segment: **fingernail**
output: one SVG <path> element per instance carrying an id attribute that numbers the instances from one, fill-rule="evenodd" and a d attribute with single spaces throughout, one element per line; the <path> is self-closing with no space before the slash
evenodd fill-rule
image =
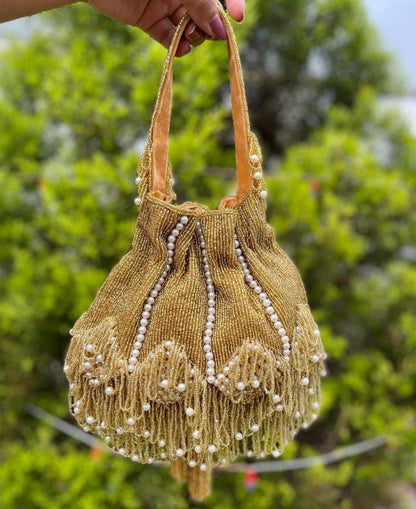
<path id="1" fill-rule="evenodd" d="M 223 40 L 227 40 L 227 34 L 223 23 L 219 15 L 218 14 L 211 20 L 210 25 L 210 27 L 213 33 L 218 39 Z"/>
<path id="2" fill-rule="evenodd" d="M 188 26 L 186 28 L 184 34 L 186 36 L 188 36 L 194 33 L 197 27 L 195 23 L 194 22 L 190 22 Z"/>
<path id="3" fill-rule="evenodd" d="M 237 23 L 241 24 L 241 22 L 242 24 L 245 18 L 245 15 L 244 12 L 240 20 L 237 20 Z"/>

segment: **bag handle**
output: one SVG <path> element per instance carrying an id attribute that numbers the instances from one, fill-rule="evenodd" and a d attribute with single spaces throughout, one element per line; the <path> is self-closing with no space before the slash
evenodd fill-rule
<path id="1" fill-rule="evenodd" d="M 151 157 L 150 193 L 168 201 L 169 197 L 165 194 L 168 165 L 168 143 L 172 104 L 173 62 L 180 39 L 190 19 L 190 15 L 185 15 L 177 27 L 166 58 L 156 103 L 150 127 Z M 249 190 L 252 184 L 251 169 L 249 161 L 249 139 L 250 129 L 247 104 L 242 71 L 238 48 L 232 27 L 222 7 L 218 3 L 218 11 L 223 21 L 228 36 L 227 40 L 232 112 L 235 140 L 237 179 L 237 202 Z"/>

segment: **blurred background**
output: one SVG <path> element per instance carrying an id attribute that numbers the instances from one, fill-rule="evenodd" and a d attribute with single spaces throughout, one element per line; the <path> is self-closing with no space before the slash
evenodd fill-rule
<path id="1" fill-rule="evenodd" d="M 277 462 L 317 456 L 375 437 L 382 446 L 332 464 L 272 473 L 217 473 L 212 496 L 200 508 L 367 509 L 414 509 L 416 505 L 416 125 L 413 113 L 416 109 L 416 4 L 411 0 L 248 0 L 246 22 L 235 27 L 241 47 L 252 125 L 263 147 L 268 198 L 267 214 L 278 241 L 298 265 L 329 356 L 320 417 L 310 429 L 302 431 Z M 110 269 L 130 247 L 135 221 L 135 169 L 145 141 L 166 51 L 138 30 L 107 20 L 85 5 L 77 5 L 0 26 L 0 507 L 6 509 L 56 508 L 177 509 L 196 506 L 163 467 L 141 466 L 108 452 L 92 441 L 83 442 L 58 430 L 53 423 L 34 418 L 32 404 L 73 425 L 67 406 L 67 384 L 62 369 L 71 326 L 89 305 Z M 216 208 L 221 198 L 234 189 L 235 173 L 225 46 L 209 41 L 176 63 L 170 157 L 173 164 L 178 201 L 193 200 Z"/>

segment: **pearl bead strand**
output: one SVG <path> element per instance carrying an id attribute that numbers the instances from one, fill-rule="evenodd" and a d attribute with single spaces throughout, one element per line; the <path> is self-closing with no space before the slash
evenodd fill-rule
<path id="1" fill-rule="evenodd" d="M 206 370 L 208 383 L 212 384 L 216 384 L 217 380 L 215 373 L 215 363 L 212 352 L 211 345 L 215 316 L 215 295 L 212 277 L 211 278 L 210 268 L 206 254 L 206 246 L 204 237 L 199 220 L 196 224 L 203 260 L 203 265 L 204 275 L 206 283 L 208 296 L 208 308 L 206 326 L 203 337 L 203 348 L 206 359 Z"/>
<path id="2" fill-rule="evenodd" d="M 177 238 L 189 220 L 188 216 L 182 216 L 180 220 L 171 231 L 168 237 L 167 246 L 168 262 L 163 272 L 151 291 L 143 307 L 143 309 L 139 323 L 139 327 L 137 336 L 130 354 L 128 366 L 128 372 L 132 373 L 137 363 L 137 357 L 139 356 L 147 330 L 147 326 L 150 318 L 152 307 L 165 281 L 172 266 L 175 246 Z"/>
<path id="3" fill-rule="evenodd" d="M 252 275 L 242 251 L 241 246 L 236 234 L 234 234 L 235 244 L 235 252 L 242 268 L 245 280 L 258 296 L 259 297 L 272 324 L 277 330 L 283 345 L 283 354 L 285 362 L 290 360 L 290 340 L 274 308 L 271 304 L 271 302 L 266 292 L 265 293 Z"/>

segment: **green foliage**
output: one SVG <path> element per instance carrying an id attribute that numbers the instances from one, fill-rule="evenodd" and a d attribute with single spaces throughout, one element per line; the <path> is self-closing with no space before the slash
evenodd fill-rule
<path id="1" fill-rule="evenodd" d="M 306 139 L 311 132 L 325 120 L 332 103 L 350 106 L 354 103 L 357 91 L 366 84 L 382 92 L 392 86 L 389 56 L 381 49 L 375 29 L 369 24 L 362 0 L 281 0 L 277 1 L 259 0 L 260 13 L 259 22 L 250 36 L 245 57 L 248 70 L 248 92 L 253 124 L 271 153 L 281 153 L 288 145 Z"/>
<path id="2" fill-rule="evenodd" d="M 381 91 L 388 81 L 385 55 L 378 50 L 359 2 L 351 0 L 272 2 L 251 3 L 248 22 L 257 11 L 261 22 L 252 32 L 246 51 L 248 89 L 258 102 L 251 107 L 255 128 L 275 156 L 284 144 L 303 137 L 326 117 L 325 125 L 313 133 L 308 143 L 292 145 L 280 165 L 267 163 L 268 217 L 283 248 L 292 256 L 302 273 L 329 357 L 321 418 L 285 451 L 285 458 L 308 456 L 375 435 L 387 436 L 388 447 L 331 466 L 278 474 L 262 474 L 256 490 L 248 496 L 241 474 L 220 473 L 215 479 L 213 496 L 200 508 L 281 508 L 294 509 L 406 507 L 397 494 L 402 483 L 414 482 L 416 441 L 415 424 L 416 362 L 416 213 L 416 142 L 397 115 L 381 112 L 368 84 Z M 129 248 L 134 229 L 134 168 L 147 134 L 165 51 L 137 30 L 106 20 L 85 6 L 71 7 L 45 17 L 45 29 L 31 36 L 30 43 L 16 41 L 0 55 L 0 399 L 3 406 L 0 454 L 0 506 L 7 508 L 180 508 L 192 506 L 184 489 L 171 480 L 166 469 L 140 465 L 103 453 L 99 458 L 45 425 L 35 425 L 21 407 L 27 400 L 67 419 L 66 381 L 61 370 L 71 325 L 90 303 L 109 270 Z M 178 201 L 193 200 L 215 207 L 234 183 L 233 154 L 226 129 L 229 112 L 221 100 L 226 94 L 226 53 L 222 43 L 206 43 L 176 63 L 170 156 L 173 163 Z M 304 69 L 316 55 L 324 59 L 329 73 L 313 81 Z M 275 107 L 295 108 L 289 92 L 303 104 L 292 124 Z M 274 53 L 280 64 L 272 71 L 262 74 Z M 236 28 L 242 40 L 249 35 L 250 22 Z M 288 139 L 282 141 L 280 125 L 287 126 Z"/>

